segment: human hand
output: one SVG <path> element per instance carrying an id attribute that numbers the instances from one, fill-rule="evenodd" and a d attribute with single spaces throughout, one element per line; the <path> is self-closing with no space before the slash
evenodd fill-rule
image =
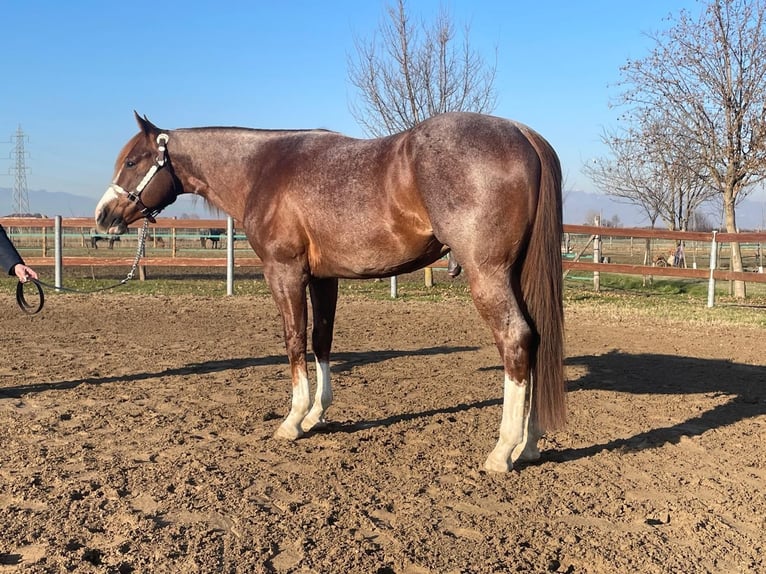
<path id="1" fill-rule="evenodd" d="M 14 269 L 15 274 L 22 283 L 24 283 L 30 278 L 34 279 L 38 279 L 38 274 L 31 268 L 23 264 L 17 264 Z"/>

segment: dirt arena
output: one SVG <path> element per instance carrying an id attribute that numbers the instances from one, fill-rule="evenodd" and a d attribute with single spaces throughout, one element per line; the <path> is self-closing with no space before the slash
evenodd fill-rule
<path id="1" fill-rule="evenodd" d="M 225 297 L 105 295 L 52 295 L 41 315 L 22 316 L 8 293 L 0 303 L 4 347 L 0 364 L 0 573 L 283 573 L 440 574 L 514 572 L 607 573 L 753 573 L 766 571 L 766 336 L 763 329 L 648 319 L 638 322 L 618 311 L 567 305 L 567 370 L 570 420 L 567 429 L 543 439 L 543 460 L 502 475 L 483 472 L 481 466 L 497 439 L 502 381 L 498 357 L 487 328 L 467 301 L 425 302 L 379 301 L 342 297 L 339 305 L 333 369 L 335 397 L 329 429 L 289 444 L 271 437 L 290 405 L 288 370 L 277 312 L 269 298 L 254 296 Z"/>

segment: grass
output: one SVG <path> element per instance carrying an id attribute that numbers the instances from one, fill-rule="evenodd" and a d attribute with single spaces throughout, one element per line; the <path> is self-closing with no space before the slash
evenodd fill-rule
<path id="1" fill-rule="evenodd" d="M 728 284 L 719 281 L 714 308 L 707 308 L 707 282 L 685 279 L 657 279 L 645 285 L 641 277 L 601 273 L 599 293 L 593 291 L 592 276 L 570 274 L 565 281 L 564 299 L 565 307 L 594 312 L 629 321 L 652 316 L 695 324 L 724 324 L 766 327 L 766 284 L 748 284 L 748 299 L 744 302 L 733 299 L 728 293 Z M 221 268 L 171 268 L 149 267 L 147 280 L 142 281 L 137 278 L 105 292 L 136 295 L 177 295 L 226 296 L 225 270 Z M 472 304 L 465 276 L 452 280 L 441 270 L 434 270 L 434 287 L 425 287 L 422 271 L 398 277 L 397 302 L 457 300 Z M 128 269 L 107 267 L 65 269 L 63 287 L 80 291 L 91 291 L 115 285 L 126 275 Z M 391 284 L 388 279 L 378 280 L 341 280 L 339 289 L 341 297 L 356 297 L 377 300 L 390 300 Z M 235 270 L 234 296 L 271 296 L 259 269 L 242 268 Z M 2 278 L 0 282 L 0 292 L 12 297 L 16 286 L 15 278 Z M 38 269 L 44 282 L 53 284 L 53 269 Z M 48 297 L 66 296 L 67 292 L 57 293 L 46 286 L 45 291 Z"/>
<path id="2" fill-rule="evenodd" d="M 630 321 L 652 316 L 690 324 L 724 324 L 766 327 L 766 285 L 751 283 L 747 285 L 748 297 L 744 302 L 730 296 L 728 282 L 717 282 L 713 308 L 707 308 L 708 282 L 688 279 L 663 279 L 644 285 L 641 277 L 601 273 L 600 291 L 595 293 L 592 283 L 592 277 L 570 276 L 565 283 L 565 305 L 591 310 L 595 312 L 608 312 L 611 318 Z"/>

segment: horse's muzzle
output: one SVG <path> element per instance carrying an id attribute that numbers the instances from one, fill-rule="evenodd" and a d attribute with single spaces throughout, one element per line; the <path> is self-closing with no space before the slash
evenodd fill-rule
<path id="1" fill-rule="evenodd" d="M 95 218 L 97 232 L 112 235 L 121 235 L 127 231 L 127 224 L 121 216 L 116 216 L 107 209 L 99 209 L 96 211 Z"/>
<path id="2" fill-rule="evenodd" d="M 117 206 L 121 197 L 111 184 L 97 205 L 95 211 L 95 219 L 96 229 L 101 233 L 107 233 L 113 235 L 123 234 L 127 230 L 127 224 L 121 211 Z"/>

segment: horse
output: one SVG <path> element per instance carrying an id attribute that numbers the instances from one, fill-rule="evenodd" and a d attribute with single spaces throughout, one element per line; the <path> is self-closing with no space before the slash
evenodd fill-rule
<path id="1" fill-rule="evenodd" d="M 115 235 L 103 235 L 91 230 L 90 240 L 91 248 L 98 249 L 98 241 L 108 241 L 108 247 L 111 251 L 115 242 L 119 242 L 121 240 L 119 236 Z"/>
<path id="2" fill-rule="evenodd" d="M 203 249 L 207 249 L 207 241 L 209 240 L 211 243 L 211 248 L 215 249 L 219 248 L 219 244 L 221 236 L 225 233 L 225 229 L 215 228 L 208 229 L 200 229 L 200 242 Z"/>
<path id="3" fill-rule="evenodd" d="M 252 248 L 263 263 L 263 273 L 280 314 L 292 383 L 291 408 L 274 435 L 291 441 L 327 425 L 325 414 L 333 399 L 329 365 L 340 279 L 380 278 L 416 271 L 452 251 L 466 273 L 474 305 L 491 330 L 503 367 L 503 397 L 498 440 L 483 466 L 489 471 L 509 471 L 515 462 L 540 459 L 538 443 L 544 432 L 561 428 L 567 420 L 563 368 L 563 323 L 561 242 L 562 232 L 561 166 L 553 147 L 539 134 L 521 123 L 493 116 L 464 112 L 438 114 L 401 133 L 374 139 L 356 139 L 329 130 L 270 130 L 235 127 L 198 127 L 162 130 L 134 111 L 139 130 L 119 151 L 112 181 L 95 208 L 96 227 L 103 233 L 121 234 L 142 217 L 150 221 L 181 194 L 192 193 L 239 221 Z M 308 297 L 313 315 L 311 342 L 316 370 L 316 387 L 312 400 L 307 363 Z"/>

